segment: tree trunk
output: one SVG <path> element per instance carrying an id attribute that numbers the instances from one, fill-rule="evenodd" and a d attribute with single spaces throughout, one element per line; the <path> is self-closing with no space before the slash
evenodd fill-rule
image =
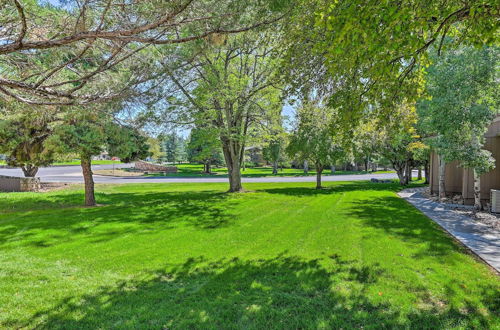
<path id="1" fill-rule="evenodd" d="M 406 175 L 405 174 L 405 165 L 400 162 L 392 162 L 393 167 L 397 174 L 399 181 L 400 185 L 404 186 L 405 184 Z"/>
<path id="2" fill-rule="evenodd" d="M 208 162 L 204 162 L 203 164 L 204 166 L 203 173 L 210 174 L 211 172 L 211 164 L 209 160 Z"/>
<path id="3" fill-rule="evenodd" d="M 474 177 L 474 209 L 480 211 L 478 210 L 482 210 L 481 195 L 481 189 L 480 176 L 475 169 L 474 171 L 473 169 Z"/>
<path id="4" fill-rule="evenodd" d="M 222 139 L 222 147 L 225 160 L 228 171 L 229 185 L 230 185 L 229 192 L 239 192 L 243 190 L 241 182 L 240 161 L 240 154 L 241 150 L 235 142 L 228 139 Z"/>
<path id="5" fill-rule="evenodd" d="M 405 177 L 404 168 L 395 168 L 399 181 L 400 185 L 404 186 L 405 184 Z"/>
<path id="6" fill-rule="evenodd" d="M 319 165 L 316 165 L 316 189 L 322 189 L 321 181 L 321 177 L 323 170 L 323 166 Z"/>
<path id="7" fill-rule="evenodd" d="M 418 175 L 417 180 L 420 180 L 418 181 L 422 180 L 422 168 L 420 167 L 418 167 Z"/>
<path id="8" fill-rule="evenodd" d="M 409 161 L 406 161 L 404 166 L 405 178 L 405 185 L 408 185 L 412 180 L 412 167 L 409 165 L 411 165 Z"/>
<path id="9" fill-rule="evenodd" d="M 335 173 L 335 169 L 336 171 L 335 165 L 331 165 L 331 174 L 334 175 Z"/>
<path id="10" fill-rule="evenodd" d="M 85 206 L 95 206 L 96 204 L 94 190 L 94 186 L 93 175 L 91 167 L 91 158 L 89 157 L 83 157 L 82 155 L 81 160 L 81 165 L 84 179 L 85 191 Z"/>
<path id="11" fill-rule="evenodd" d="M 364 161 L 365 172 L 368 172 L 369 171 L 368 166 L 368 160 L 367 157 Z"/>
<path id="12" fill-rule="evenodd" d="M 35 177 L 38 171 L 38 166 L 34 166 L 30 164 L 23 166 L 21 168 L 23 172 L 25 177 Z"/>
<path id="13" fill-rule="evenodd" d="M 272 174 L 276 175 L 277 173 L 278 175 L 278 163 L 279 162 L 275 161 L 273 163 L 273 170 Z"/>
<path id="14" fill-rule="evenodd" d="M 303 165 L 304 170 L 304 174 L 308 174 L 308 161 L 306 160 L 304 160 L 304 167 Z"/>
<path id="15" fill-rule="evenodd" d="M 438 159 L 439 163 L 439 179 L 438 194 L 440 199 L 442 199 L 446 198 L 445 183 L 445 166 L 446 164 L 443 156 L 439 155 Z"/>
<path id="16" fill-rule="evenodd" d="M 430 165 L 428 160 L 426 163 L 425 161 L 425 167 L 424 165 L 425 173 L 425 182 L 423 183 L 428 184 L 429 184 L 430 180 Z"/>

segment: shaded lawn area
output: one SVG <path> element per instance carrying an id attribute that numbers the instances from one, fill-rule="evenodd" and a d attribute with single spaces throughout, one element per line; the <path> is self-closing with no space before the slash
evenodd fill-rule
<path id="1" fill-rule="evenodd" d="M 288 168 L 279 169 L 277 174 L 272 174 L 272 167 L 267 167 L 263 166 L 261 167 L 248 167 L 244 170 L 241 171 L 243 177 L 256 177 L 279 176 L 313 176 L 317 174 L 312 167 L 306 175 L 302 169 Z M 212 167 L 212 173 L 210 174 L 203 173 L 203 164 L 175 164 L 179 171 L 176 173 L 170 173 L 165 176 L 172 177 L 203 177 L 222 176 L 227 177 L 227 167 Z M 373 173 L 371 174 L 394 173 L 394 171 L 377 171 L 373 172 L 357 171 L 350 171 L 336 170 L 333 175 L 362 174 Z M 332 175 L 331 169 L 325 169 L 322 175 Z M 153 173 L 146 176 L 164 176 L 164 174 L 153 174 Z"/>
<path id="2" fill-rule="evenodd" d="M 327 189 L 316 191 L 310 184 L 285 183 L 245 184 L 252 192 L 229 195 L 225 184 L 179 184 L 99 185 L 97 201 L 105 206 L 94 208 L 81 208 L 82 191 L 77 188 L 43 194 L 25 193 L 0 193 L 0 328 L 204 328 L 373 328 L 388 327 L 449 328 L 499 328 L 500 286 L 497 275 L 468 254 L 433 223 L 395 194 L 399 188 L 394 184 L 374 184 L 363 182 L 326 183 Z"/>

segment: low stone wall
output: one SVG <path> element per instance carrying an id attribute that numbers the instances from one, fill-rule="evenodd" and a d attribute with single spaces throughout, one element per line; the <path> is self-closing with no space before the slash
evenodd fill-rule
<path id="1" fill-rule="evenodd" d="M 160 172 L 173 173 L 177 173 L 177 167 L 173 166 L 166 166 L 155 164 L 150 163 L 142 161 L 136 161 L 135 164 L 135 168 L 139 170 L 150 172 Z"/>
<path id="2" fill-rule="evenodd" d="M 18 177 L 4 176 L 0 175 L 0 191 L 9 192 L 35 192 L 41 190 L 41 183 L 40 178 L 32 178 Z"/>

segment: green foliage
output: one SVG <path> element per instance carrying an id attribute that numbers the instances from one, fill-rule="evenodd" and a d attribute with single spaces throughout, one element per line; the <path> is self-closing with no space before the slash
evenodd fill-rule
<path id="1" fill-rule="evenodd" d="M 263 158 L 267 161 L 273 163 L 277 163 L 283 160 L 285 148 L 286 147 L 285 140 L 283 137 L 276 137 L 268 142 L 268 144 L 264 147 L 262 151 L 263 153 Z"/>
<path id="2" fill-rule="evenodd" d="M 111 156 L 119 157 L 123 162 L 129 162 L 133 160 L 146 158 L 149 155 L 147 142 L 147 138 L 135 129 L 117 124 L 113 122 L 111 117 L 103 111 L 96 111 L 92 113 L 78 112 L 71 111 L 67 113 L 62 123 L 56 126 L 53 133 L 48 140 L 54 150 L 60 154 L 76 153 L 83 159 L 88 159 L 106 150 Z"/>
<path id="3" fill-rule="evenodd" d="M 46 166 L 53 162 L 54 158 L 54 150 L 48 145 L 47 140 L 52 133 L 56 118 L 52 112 L 41 108 L 32 108 L 28 110 L 23 109 L 13 114 L 5 112 L 0 120 L 0 153 L 7 155 L 7 164 L 11 166 L 21 167 L 32 166 Z M 0 115 L 3 111 L 0 108 Z"/>
<path id="4" fill-rule="evenodd" d="M 104 149 L 106 142 L 106 126 L 109 122 L 107 118 L 100 118 L 97 111 L 95 115 L 76 113 L 69 114 L 63 124 L 59 125 L 55 128 L 54 133 L 49 139 L 56 151 L 60 153 L 68 153 L 75 152 L 84 159 L 89 159 L 94 155 L 101 153 Z"/>
<path id="5" fill-rule="evenodd" d="M 165 153 L 165 157 L 166 161 L 173 163 L 186 160 L 186 153 L 185 149 L 186 141 L 174 131 L 174 132 L 166 135 L 162 135 L 161 139 L 163 142 L 163 147 L 162 151 Z"/>
<path id="6" fill-rule="evenodd" d="M 318 168 L 322 169 L 329 164 L 335 164 L 337 160 L 343 156 L 344 152 L 340 145 L 340 141 L 336 141 L 331 131 L 332 120 L 335 113 L 329 108 L 313 102 L 306 102 L 303 106 L 298 109 L 296 126 L 291 134 L 287 151 L 291 158 L 310 161 Z"/>
<path id="7" fill-rule="evenodd" d="M 121 5 L 110 4 L 109 0 L 95 0 L 78 3 L 74 1 L 40 0 L 2 1 L 0 7 L 0 41 L 0 51 L 2 58 L 0 62 L 0 96 L 7 98 L 16 98 L 26 103 L 47 104 L 54 102 L 61 104 L 80 104 L 109 99 L 118 95 L 129 96 L 129 89 L 141 86 L 143 92 L 149 80 L 157 76 L 156 64 L 164 65 L 164 55 L 175 54 L 178 43 L 200 44 L 207 40 L 217 39 L 223 34 L 232 34 L 275 21 L 279 18 L 289 5 L 289 0 L 264 0 L 248 1 L 216 0 L 186 1 L 182 0 L 160 1 L 134 1 Z M 166 52 L 161 56 L 157 56 L 158 48 Z M 152 50 L 151 44 L 156 44 L 157 48 Z"/>
<path id="8" fill-rule="evenodd" d="M 427 49 L 432 45 L 439 49 L 443 44 L 446 52 L 448 44 L 442 42 L 447 37 L 452 37 L 454 46 L 461 43 L 479 45 L 497 43 L 498 15 L 499 5 L 493 1 L 456 1 L 440 0 L 434 1 L 420 0 L 397 3 L 389 0 L 362 0 L 344 1 L 304 0 L 298 2 L 287 30 L 287 40 L 288 56 L 286 60 L 290 78 L 297 89 L 307 92 L 313 89 L 331 97 L 331 104 L 338 108 L 345 124 L 350 125 L 360 120 L 368 106 L 376 104 L 382 118 L 389 118 L 392 108 L 405 101 L 411 103 L 416 100 L 423 91 L 424 66 L 429 62 Z"/>
<path id="9" fill-rule="evenodd" d="M 449 51 L 440 57 L 434 54 L 434 63 L 428 68 L 426 91 L 429 97 L 418 102 L 418 110 L 421 121 L 420 125 L 427 136 L 428 143 L 448 161 L 458 160 L 465 168 L 476 168 L 481 174 L 490 170 L 495 165 L 488 151 L 481 150 L 484 143 L 484 135 L 488 126 L 498 109 L 498 48 L 486 47 L 476 49 L 468 47 L 462 47 Z"/>
<path id="10" fill-rule="evenodd" d="M 165 153 L 162 150 L 162 148 L 160 142 L 158 138 L 154 138 L 150 137 L 147 139 L 147 143 L 149 147 L 149 153 L 153 159 L 158 161 L 165 157 Z"/>
<path id="11" fill-rule="evenodd" d="M 145 159 L 150 156 L 148 141 L 147 137 L 136 129 L 129 127 L 115 124 L 111 124 L 106 126 L 106 146 L 107 152 L 111 155 L 120 158 L 121 162 L 128 163 L 135 160 Z"/>
<path id="12" fill-rule="evenodd" d="M 217 131 L 213 129 L 195 127 L 191 131 L 188 143 L 186 147 L 187 151 L 187 157 L 190 162 L 200 162 L 206 164 L 215 164 L 219 165 L 223 163 L 223 158 L 221 151 L 220 141 L 217 135 Z"/>

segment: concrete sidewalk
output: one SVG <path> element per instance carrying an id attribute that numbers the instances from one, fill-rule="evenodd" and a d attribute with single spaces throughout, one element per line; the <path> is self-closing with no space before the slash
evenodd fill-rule
<path id="1" fill-rule="evenodd" d="M 404 190 L 397 194 L 406 200 L 443 228 L 466 246 L 500 273 L 500 231 L 494 229 L 486 225 L 476 221 L 465 215 L 454 212 L 450 207 L 430 200 L 423 196 L 420 192 L 412 190 Z"/>

